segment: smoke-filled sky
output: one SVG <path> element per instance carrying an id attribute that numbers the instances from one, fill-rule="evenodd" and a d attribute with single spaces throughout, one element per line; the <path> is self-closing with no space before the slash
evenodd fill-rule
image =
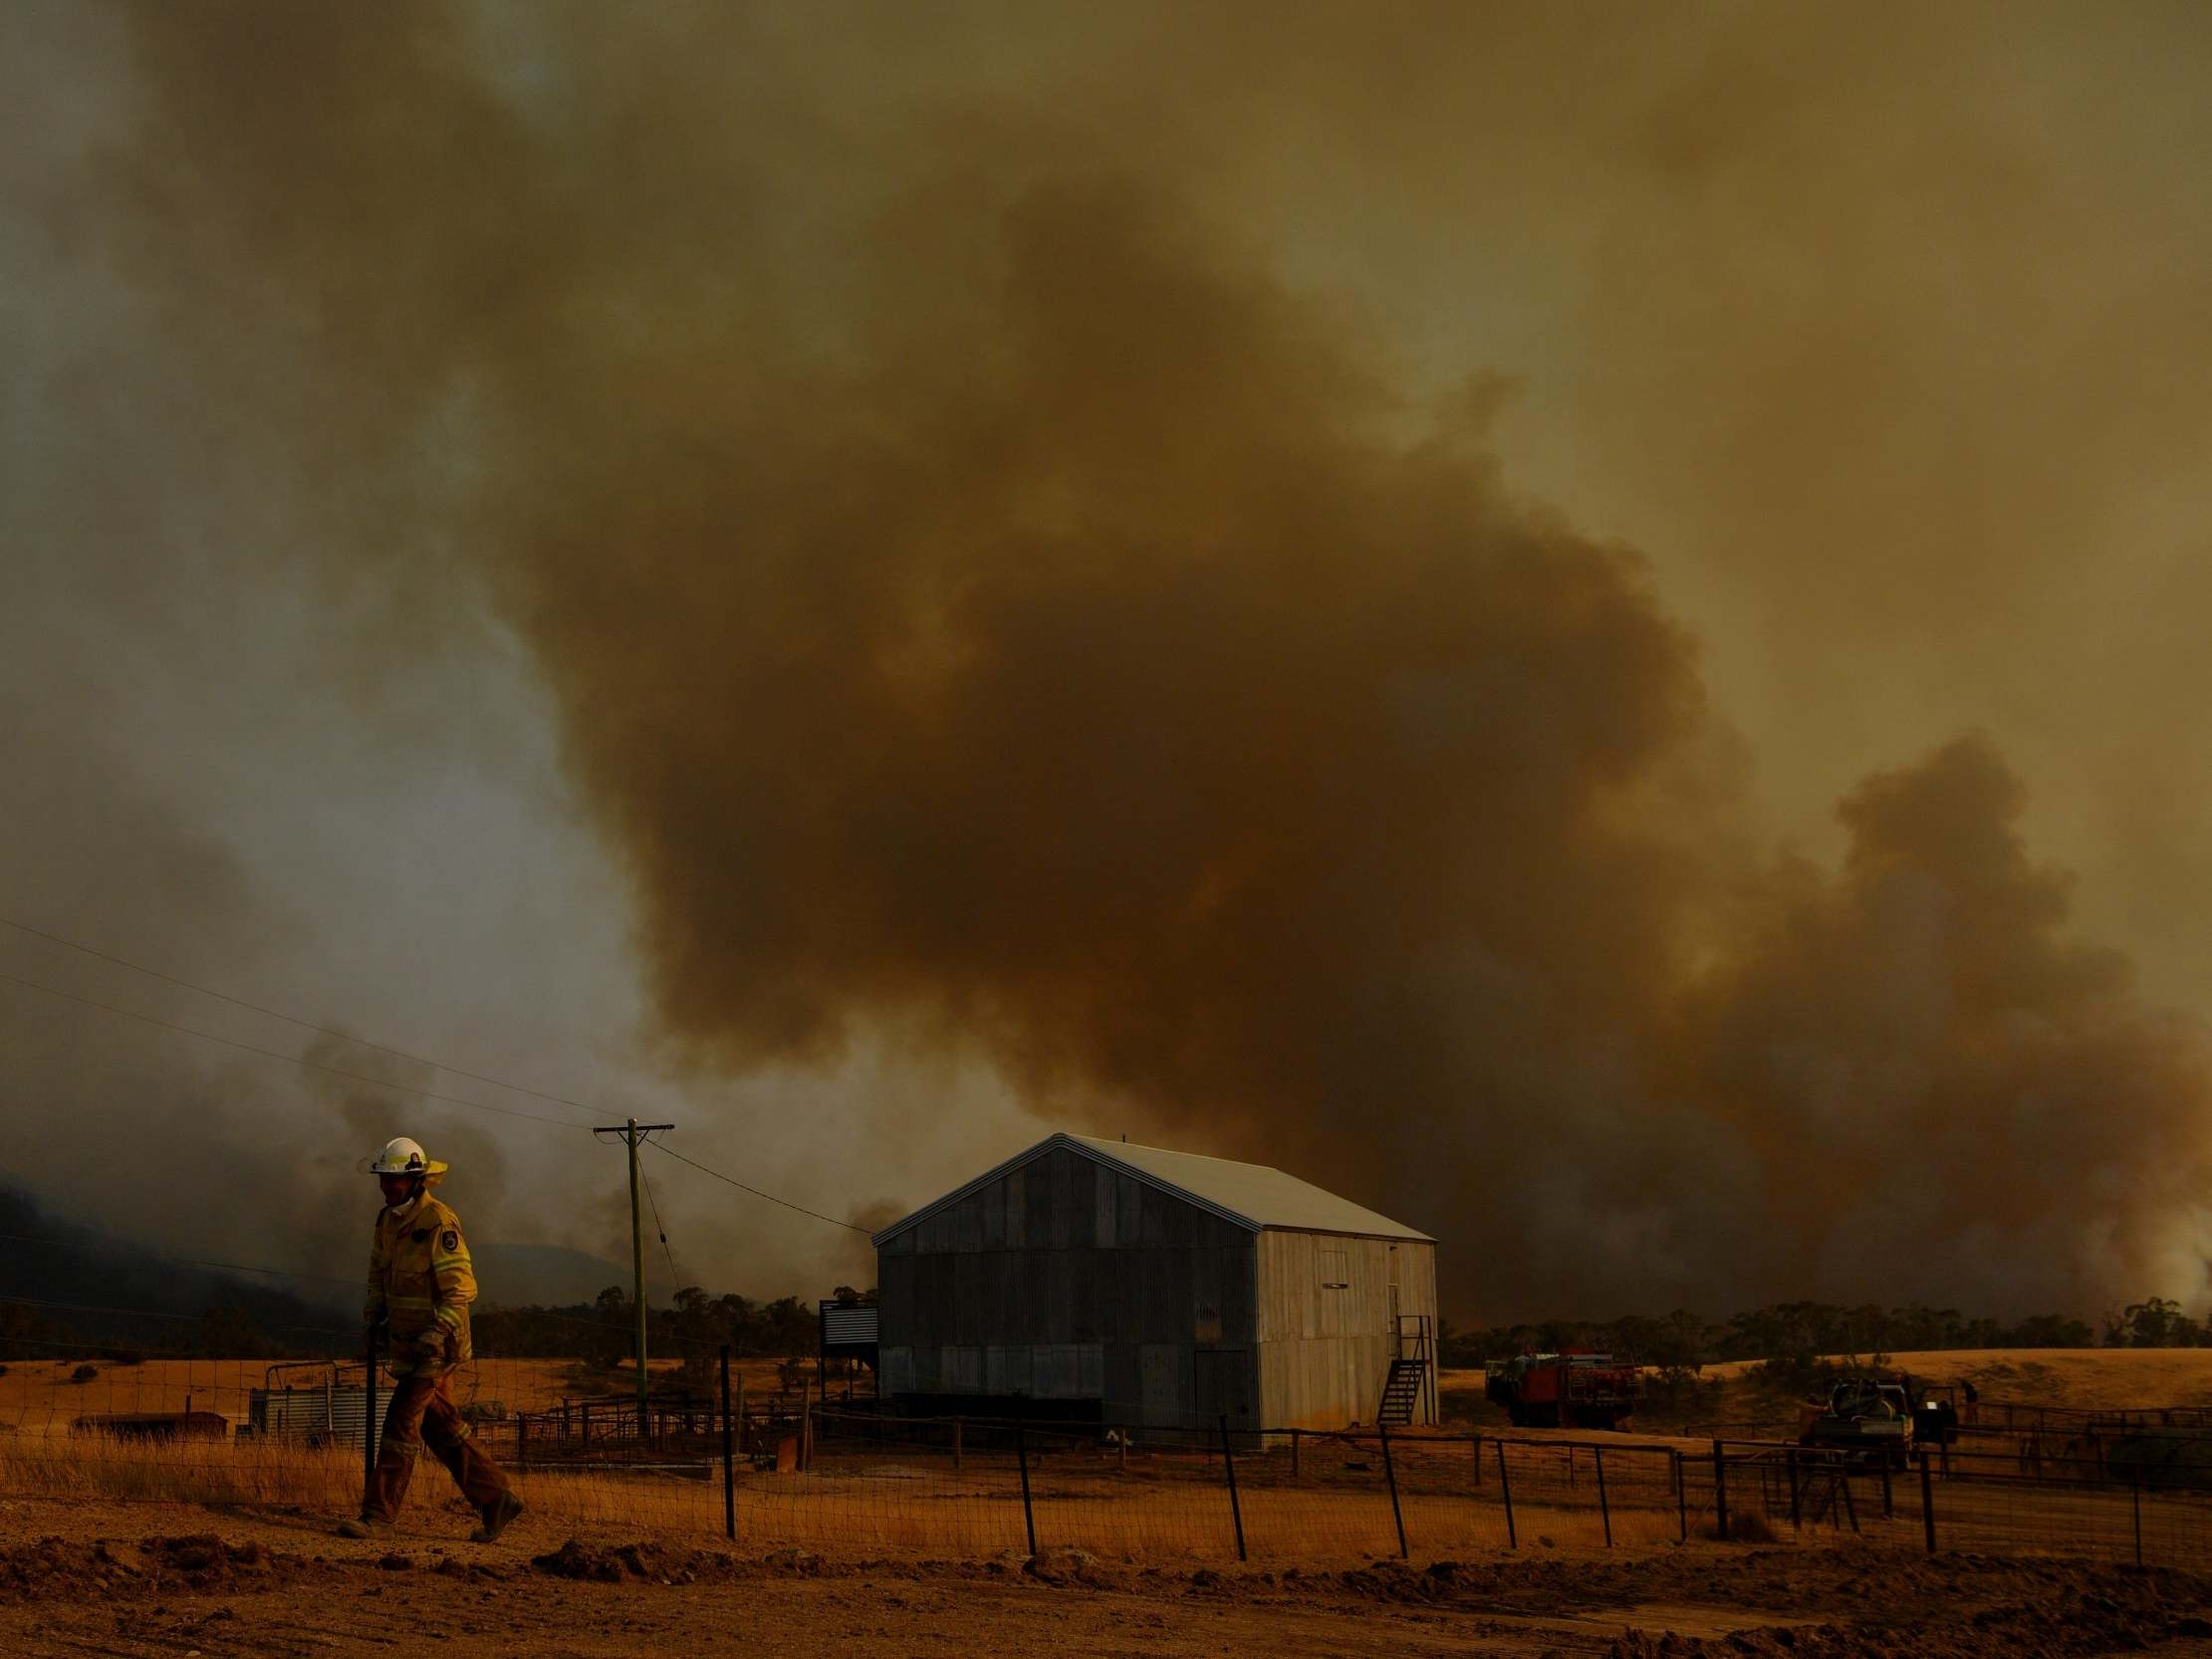
<path id="1" fill-rule="evenodd" d="M 2199 7 L 1005 6 L 17 5 L 0 19 L 0 336 L 8 392 L 0 460 L 0 914 L 437 1060 L 591 1103 L 585 1112 L 394 1063 L 0 928 L 0 971 L 280 1051 L 561 1120 L 671 1116 L 689 1155 L 814 1208 L 876 1222 L 1060 1125 L 1280 1163 L 1437 1234 L 1457 1316 L 1730 1307 L 1785 1295 L 2086 1312 L 2154 1293 L 2204 1304 L 2212 1237 L 2212 751 L 2196 739 L 2212 547 L 2212 28 Z M 89 1219 L 269 1263 L 351 1264 L 355 1161 L 392 1131 L 455 1149 L 449 1196 L 479 1234 L 619 1254 L 627 1220 L 618 1154 L 569 1127 L 415 1101 L 0 983 L 0 1166 Z M 679 1278 L 759 1296 L 866 1274 L 858 1238 L 653 1160 Z"/>

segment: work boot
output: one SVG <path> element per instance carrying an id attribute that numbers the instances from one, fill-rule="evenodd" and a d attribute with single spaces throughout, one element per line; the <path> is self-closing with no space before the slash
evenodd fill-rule
<path id="1" fill-rule="evenodd" d="M 392 1530 L 391 1523 L 380 1518 L 367 1514 L 341 1523 L 335 1529 L 336 1536 L 356 1540 L 364 1540 L 388 1537 Z"/>
<path id="2" fill-rule="evenodd" d="M 471 1541 L 485 1543 L 493 1541 L 523 1513 L 524 1507 L 521 1501 L 511 1493 L 503 1493 L 480 1512 L 482 1525 L 471 1535 Z"/>

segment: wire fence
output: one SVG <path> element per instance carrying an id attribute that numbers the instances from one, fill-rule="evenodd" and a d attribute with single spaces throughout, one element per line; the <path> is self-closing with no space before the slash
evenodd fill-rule
<path id="1" fill-rule="evenodd" d="M 2062 1555 L 2201 1568 L 2212 1565 L 2212 1435 L 2159 1425 L 2101 1439 L 2094 1455 L 2052 1456 L 2035 1436 L 2003 1449 L 1981 1439 L 1901 1457 L 1765 1442 L 1289 1429 L 1270 1430 L 894 1415 L 866 1399 L 820 1399 L 808 1378 L 761 1360 L 732 1364 L 728 1394 L 670 1366 L 654 1374 L 644 1406 L 569 1361 L 482 1358 L 455 1377 L 455 1396 L 479 1444 L 510 1474 L 533 1513 L 557 1523 L 721 1534 L 749 1549 L 981 1556 L 1071 1549 L 1136 1560 L 1318 1560 L 1547 1548 L 1645 1548 L 1702 1540 L 1813 1547 L 1854 1537 L 1916 1549 Z M 352 1515 L 390 1376 L 357 1362 L 67 1356 L 9 1360 L 0 1380 L 0 1496 L 88 1502 L 178 1501 Z M 441 1469 L 422 1469 L 414 1486 L 415 1523 L 458 1501 Z"/>
<path id="2" fill-rule="evenodd" d="M 2111 1439 L 2096 1456 L 2058 1458 L 2038 1452 L 1941 1445 L 1890 1456 L 1755 1443 L 1717 1443 L 1708 1457 L 1685 1459 L 1686 1503 L 1695 1529 L 1712 1537 L 1781 1541 L 1845 1534 L 1917 1540 L 1922 1547 L 2013 1555 L 2059 1554 L 2112 1561 L 2201 1568 L 2212 1561 L 2212 1437 L 2184 1430 Z"/>

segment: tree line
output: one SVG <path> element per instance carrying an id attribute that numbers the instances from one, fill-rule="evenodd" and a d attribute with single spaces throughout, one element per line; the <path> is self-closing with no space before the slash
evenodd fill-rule
<path id="1" fill-rule="evenodd" d="M 716 1356 L 726 1343 L 737 1356 L 789 1357 L 814 1354 L 819 1339 L 815 1305 L 790 1295 L 762 1303 L 734 1294 L 715 1295 L 694 1285 L 678 1290 L 668 1306 L 646 1306 L 647 1351 L 673 1358 Z M 628 1290 L 609 1286 L 591 1304 L 556 1307 L 530 1306 L 471 1310 L 478 1351 L 502 1357 L 562 1357 L 609 1365 L 628 1359 L 634 1348 L 635 1306 Z"/>
<path id="2" fill-rule="evenodd" d="M 1439 1353 L 1443 1365 L 1468 1367 L 1526 1352 L 1603 1351 L 1673 1370 L 1732 1360 L 1806 1360 L 1823 1354 L 1867 1354 L 1974 1348 L 2212 1347 L 2212 1321 L 2192 1319 L 2176 1302 L 2154 1297 L 2106 1312 L 2096 1326 L 2074 1316 L 2047 1312 L 2009 1321 L 1914 1303 L 1901 1307 L 1832 1304 L 1808 1301 L 1771 1304 L 1715 1323 L 1685 1308 L 1657 1317 L 1630 1315 L 1606 1321 L 1557 1319 L 1455 1329 L 1446 1321 L 1440 1325 Z"/>

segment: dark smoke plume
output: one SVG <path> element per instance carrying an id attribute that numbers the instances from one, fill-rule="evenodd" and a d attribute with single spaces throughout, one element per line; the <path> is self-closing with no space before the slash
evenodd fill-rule
<path id="1" fill-rule="evenodd" d="M 1965 738 L 1849 794 L 1840 869 L 1760 850 L 1736 741 L 1644 560 L 1514 494 L 1489 453 L 1496 381 L 1433 399 L 1349 309 L 1298 290 L 1139 141 L 1107 144 L 986 97 L 900 118 L 833 113 L 781 78 L 767 32 L 708 13 L 609 37 L 578 12 L 541 13 L 528 48 L 479 38 L 447 7 L 130 13 L 147 134 L 72 212 L 166 306 L 251 453 L 299 480 L 337 581 L 444 592 L 456 566 L 528 644 L 560 707 L 569 765 L 632 881 L 654 1010 L 676 1064 L 731 1071 L 835 1059 L 861 1032 L 989 1060 L 1045 1114 L 1285 1164 L 1440 1234 L 1460 1309 L 1505 1315 L 1585 1303 L 1718 1306 L 1782 1293 L 2086 1304 L 2144 1286 L 2203 1292 L 2199 1201 L 2212 1161 L 2202 1033 L 2141 1006 L 2122 961 L 2071 937 L 2066 884 L 2022 847 L 2022 786 L 1989 742 Z M 1678 110 L 1667 164 L 1714 166 Z"/>

